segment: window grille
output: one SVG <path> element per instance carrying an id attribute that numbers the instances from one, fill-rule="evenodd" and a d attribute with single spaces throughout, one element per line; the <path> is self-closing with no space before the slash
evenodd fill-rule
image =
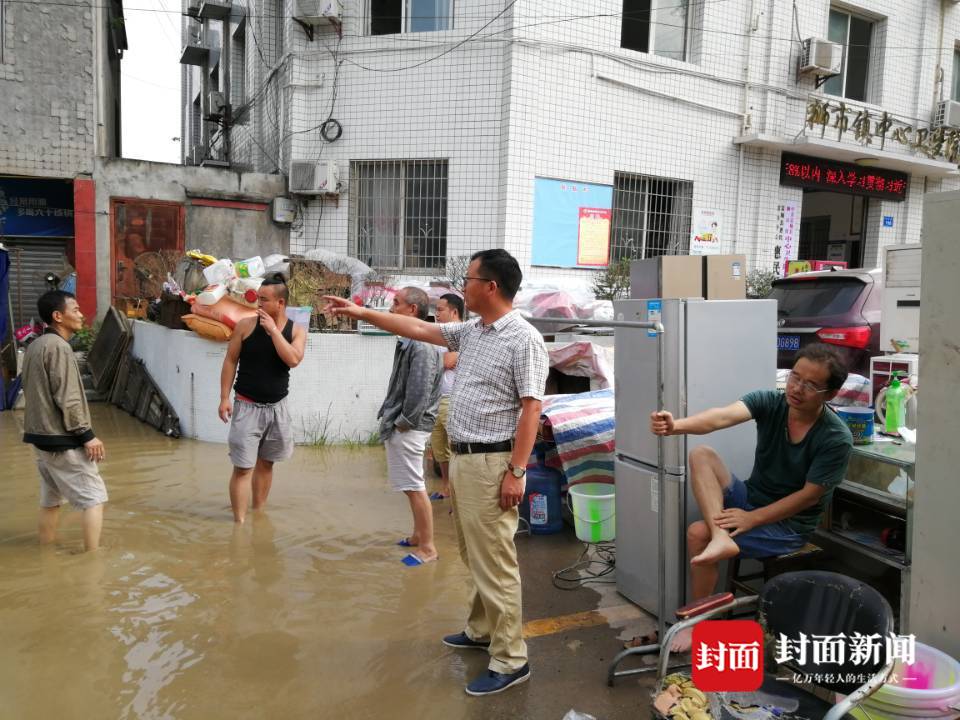
<path id="1" fill-rule="evenodd" d="M 246 102 L 246 79 L 247 65 L 246 42 L 246 23 L 242 21 L 233 35 L 231 48 L 230 77 L 230 103 L 233 108 L 239 108 Z"/>
<path id="2" fill-rule="evenodd" d="M 446 265 L 448 166 L 447 160 L 409 160 L 405 161 L 355 161 L 351 163 L 351 188 L 350 205 L 353 253 L 372 268 L 411 271 L 442 269 Z"/>
<path id="3" fill-rule="evenodd" d="M 284 49 L 285 4 L 285 0 L 276 0 L 273 12 L 273 56 L 270 61 L 275 64 L 283 57 Z"/>
<path id="4" fill-rule="evenodd" d="M 625 173 L 615 173 L 614 184 L 611 253 L 611 263 L 624 258 L 640 259 L 662 255 L 684 254 L 688 253 L 692 210 L 692 183 L 688 181 Z"/>

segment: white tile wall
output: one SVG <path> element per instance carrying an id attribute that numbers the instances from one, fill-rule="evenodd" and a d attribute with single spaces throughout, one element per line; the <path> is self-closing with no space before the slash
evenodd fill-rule
<path id="1" fill-rule="evenodd" d="M 829 1 L 790 4 L 771 0 L 692 0 L 689 63 L 620 49 L 621 0 L 520 0 L 486 29 L 480 29 L 506 6 L 503 0 L 457 0 L 454 31 L 365 37 L 363 0 L 344 0 L 343 38 L 331 28 L 319 28 L 312 44 L 298 26 L 288 22 L 284 46 L 291 54 L 246 134 L 269 138 L 275 155 L 337 161 L 345 187 L 351 159 L 448 158 L 450 171 L 448 255 L 458 255 L 497 245 L 513 252 L 534 280 L 561 276 L 588 282 L 593 271 L 530 267 L 534 177 L 543 176 L 609 184 L 618 170 L 693 181 L 693 206 L 717 208 L 722 214 L 728 250 L 746 253 L 751 265 L 773 266 L 778 204 L 788 200 L 802 202 L 802 191 L 779 185 L 779 151 L 734 145 L 733 138 L 746 130 L 791 138 L 803 131 L 807 98 L 815 92 L 813 78 L 795 79 L 800 37 L 826 37 Z M 935 0 L 843 2 L 843 8 L 874 18 L 876 25 L 870 103 L 921 126 L 929 120 L 935 101 L 950 94 L 953 44 L 960 39 L 960 6 Z M 867 264 L 887 243 L 919 241 L 924 178 L 914 175 L 906 203 L 873 202 L 867 225 Z M 321 247 L 343 252 L 349 250 L 349 192 L 334 200 L 308 200 L 291 237 L 292 252 Z M 327 117 L 330 106 L 345 130 L 337 143 L 325 143 L 314 128 Z M 270 170 L 242 138 L 236 148 L 258 171 Z M 248 37 L 248 66 L 262 64 Z M 893 230 L 880 226 L 884 214 L 896 216 Z M 936 84 L 938 62 L 944 71 L 943 84 Z M 959 180 L 947 179 L 942 189 L 960 186 Z M 943 53 L 936 49 L 942 24 Z M 248 5 L 261 8 L 267 0 L 252 0 Z M 855 144 L 851 131 L 842 142 Z"/>
<path id="2" fill-rule="evenodd" d="M 385 394 L 393 361 L 394 337 L 310 333 L 308 337 L 303 363 L 291 371 L 289 402 L 296 443 L 312 443 L 323 433 L 332 442 L 367 440 L 378 428 L 376 415 Z M 207 340 L 188 330 L 171 330 L 156 324 L 137 321 L 134 325 L 133 354 L 144 361 L 148 371 L 178 414 L 183 435 L 204 441 L 226 443 L 229 427 L 218 418 L 220 372 L 227 344 Z"/>
<path id="3" fill-rule="evenodd" d="M 46 177 L 71 177 L 93 171 L 95 147 L 94 39 L 92 13 L 88 5 L 37 3 L 7 3 L 4 12 L 4 61 L 0 66 L 0 173 Z"/>

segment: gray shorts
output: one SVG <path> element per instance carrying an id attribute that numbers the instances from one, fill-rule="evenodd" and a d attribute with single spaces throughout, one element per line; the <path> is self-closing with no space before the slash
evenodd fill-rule
<path id="1" fill-rule="evenodd" d="M 233 465 L 238 468 L 245 469 L 253 468 L 258 458 L 270 462 L 278 462 L 289 458 L 293 452 L 293 442 L 291 422 L 286 398 L 274 404 L 256 403 L 235 397 L 231 426 L 228 437 L 229 449 L 229 456 Z"/>
<path id="2" fill-rule="evenodd" d="M 85 510 L 107 502 L 108 496 L 104 482 L 101 477 L 96 463 L 88 459 L 85 448 L 81 447 L 57 452 L 52 452 L 35 449 L 40 477 L 40 506 L 46 508 L 59 507 L 65 497 L 76 509 Z"/>

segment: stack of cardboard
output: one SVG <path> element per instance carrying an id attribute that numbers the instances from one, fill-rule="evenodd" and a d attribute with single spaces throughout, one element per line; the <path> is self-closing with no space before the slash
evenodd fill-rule
<path id="1" fill-rule="evenodd" d="M 746 260 L 744 255 L 709 255 L 705 256 L 667 255 L 631 262 L 631 298 L 703 298 L 710 300 L 744 299 L 746 295 Z"/>

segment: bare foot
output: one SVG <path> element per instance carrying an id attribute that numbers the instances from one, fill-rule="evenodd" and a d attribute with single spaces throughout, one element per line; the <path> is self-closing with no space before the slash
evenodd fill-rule
<path id="1" fill-rule="evenodd" d="M 738 546 L 734 540 L 725 532 L 717 532 L 702 552 L 691 559 L 691 565 L 710 564 L 714 564 L 726 559 L 736 556 L 740 551 Z"/>
<path id="2" fill-rule="evenodd" d="M 692 628 L 687 628 L 678 632 L 671 640 L 670 651 L 678 653 L 690 651 L 692 644 Z"/>
<path id="3" fill-rule="evenodd" d="M 624 643 L 624 648 L 627 649 L 646 646 L 649 645 L 657 645 L 658 639 L 658 632 L 655 630 L 647 634 L 636 636 Z"/>

